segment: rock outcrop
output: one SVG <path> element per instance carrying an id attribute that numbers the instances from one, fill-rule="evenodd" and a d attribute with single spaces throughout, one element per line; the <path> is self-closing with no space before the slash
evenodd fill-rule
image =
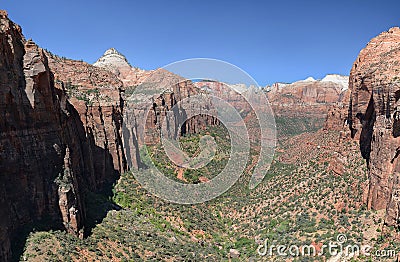
<path id="1" fill-rule="evenodd" d="M 359 141 L 362 154 L 369 164 L 369 180 L 368 197 L 366 201 L 369 208 L 378 209 L 386 209 L 386 216 L 385 221 L 387 225 L 399 225 L 400 213 L 400 164 L 399 160 L 400 144 L 400 100 L 400 28 L 394 27 L 372 39 L 360 53 L 351 70 L 349 85 L 351 92 L 349 111 L 349 123 L 352 136 Z"/>
<path id="2" fill-rule="evenodd" d="M 348 111 L 350 99 L 350 91 L 351 90 L 347 89 L 342 92 L 342 96 L 341 101 L 334 105 L 329 108 L 323 128 L 326 130 L 333 130 L 342 132 L 346 134 L 350 132 L 348 129 L 348 122 L 349 124 L 348 115 Z"/>

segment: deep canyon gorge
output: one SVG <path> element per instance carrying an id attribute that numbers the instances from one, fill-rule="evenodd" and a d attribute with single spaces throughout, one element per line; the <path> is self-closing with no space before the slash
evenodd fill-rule
<path id="1" fill-rule="evenodd" d="M 21 235 L 21 230 L 43 223 L 49 226 L 46 230 L 64 230 L 82 240 L 91 234 L 87 224 L 88 208 L 84 197 L 92 192 L 107 195 L 112 194 L 112 186 L 116 184 L 121 175 L 131 170 L 138 170 L 143 166 L 139 144 L 155 144 L 159 142 L 159 131 L 163 117 L 173 107 L 186 98 L 200 93 L 205 87 L 222 93 L 221 83 L 209 81 L 193 82 L 163 69 L 145 70 L 131 66 L 125 57 L 114 48 L 108 49 L 94 65 L 58 56 L 28 40 L 23 36 L 21 27 L 10 20 L 6 11 L 0 11 L 0 218 L 0 261 L 11 261 L 17 252 L 13 244 Z M 308 79 L 292 83 L 279 83 L 261 88 L 268 98 L 275 115 L 278 134 L 278 143 L 283 143 L 277 158 L 292 165 L 302 152 L 289 150 L 295 143 L 304 145 L 304 152 L 317 150 L 317 143 L 309 133 L 336 132 L 344 143 L 354 143 L 359 146 L 350 153 L 333 142 L 322 149 L 336 153 L 334 158 L 326 160 L 330 170 L 337 176 L 343 175 L 351 154 L 359 154 L 357 161 L 364 157 L 368 167 L 368 181 L 361 185 L 363 194 L 361 202 L 354 205 L 353 209 L 359 209 L 364 204 L 368 209 L 384 210 L 384 226 L 400 228 L 400 166 L 398 157 L 400 150 L 400 28 L 394 27 L 372 39 L 360 53 L 353 65 L 349 76 L 329 75 L 320 80 Z M 180 135 L 198 134 L 210 127 L 218 127 L 221 123 L 213 116 L 200 115 L 187 120 Z M 164 83 L 169 89 L 161 96 L 129 99 L 136 87 L 144 83 Z M 245 103 L 234 92 L 220 94 L 229 98 L 233 104 Z M 137 120 L 146 117 L 146 134 L 138 134 Z M 150 112 L 140 103 L 140 99 L 153 99 Z M 178 107 L 178 114 L 184 115 L 190 113 Z M 204 107 L 210 106 L 209 101 L 204 101 Z M 344 209 L 344 204 L 335 208 Z"/>

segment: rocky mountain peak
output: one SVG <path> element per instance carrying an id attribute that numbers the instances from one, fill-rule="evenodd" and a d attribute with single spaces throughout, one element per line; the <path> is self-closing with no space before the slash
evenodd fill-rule
<path id="1" fill-rule="evenodd" d="M 106 50 L 104 54 L 92 65 L 99 68 L 105 69 L 116 75 L 118 79 L 123 82 L 124 87 L 128 87 L 135 86 L 140 83 L 144 81 L 151 75 L 152 71 L 148 71 L 141 69 L 137 67 L 132 67 L 125 56 L 118 51 L 114 48 L 109 48 L 111 49 Z"/>
<path id="2" fill-rule="evenodd" d="M 349 76 L 345 76 L 336 74 L 328 74 L 320 81 L 323 82 L 331 82 L 339 85 L 342 87 L 342 91 L 344 91 L 348 89 L 348 86 Z"/>
<path id="3" fill-rule="evenodd" d="M 118 75 L 122 72 L 121 71 L 127 70 L 131 70 L 131 66 L 125 56 L 119 52 L 114 48 L 109 48 L 111 49 L 106 50 L 104 54 L 93 64 L 94 66 L 103 68 L 108 70 Z"/>
<path id="4" fill-rule="evenodd" d="M 114 55 L 116 55 L 121 56 L 125 58 L 125 56 L 116 50 L 116 49 L 112 47 L 106 51 L 103 56 Z"/>

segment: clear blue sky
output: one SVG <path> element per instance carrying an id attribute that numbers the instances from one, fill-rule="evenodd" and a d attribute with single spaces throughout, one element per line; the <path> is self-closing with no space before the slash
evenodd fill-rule
<path id="1" fill-rule="evenodd" d="M 360 51 L 371 38 L 393 26 L 400 26 L 400 1 L 371 0 L 311 1 L 290 0 L 270 1 L 240 1 L 204 0 L 200 1 L 170 0 L 135 1 L 129 0 L 51 0 L 1 0 L 0 9 L 6 9 L 13 20 L 22 26 L 26 37 L 31 38 L 41 46 L 59 55 L 92 63 L 109 47 L 114 47 L 127 56 L 131 64 L 146 69 L 154 69 L 178 60 L 197 57 L 206 57 L 224 60 L 240 67 L 249 73 L 261 85 L 278 81 L 290 82 L 312 76 L 319 79 L 328 73 L 348 74 L 353 62 Z"/>

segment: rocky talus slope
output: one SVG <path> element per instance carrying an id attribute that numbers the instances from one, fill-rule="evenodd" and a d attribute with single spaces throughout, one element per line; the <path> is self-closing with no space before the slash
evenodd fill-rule
<path id="1" fill-rule="evenodd" d="M 351 70 L 349 85 L 351 92 L 349 112 L 350 127 L 354 138 L 359 140 L 361 152 L 369 163 L 369 177 L 370 181 L 367 201 L 368 207 L 376 209 L 386 209 L 386 215 L 385 222 L 389 225 L 400 225 L 400 165 L 398 156 L 400 151 L 400 121 L 399 117 L 400 81 L 400 28 L 394 27 L 372 39 L 360 53 Z"/>

